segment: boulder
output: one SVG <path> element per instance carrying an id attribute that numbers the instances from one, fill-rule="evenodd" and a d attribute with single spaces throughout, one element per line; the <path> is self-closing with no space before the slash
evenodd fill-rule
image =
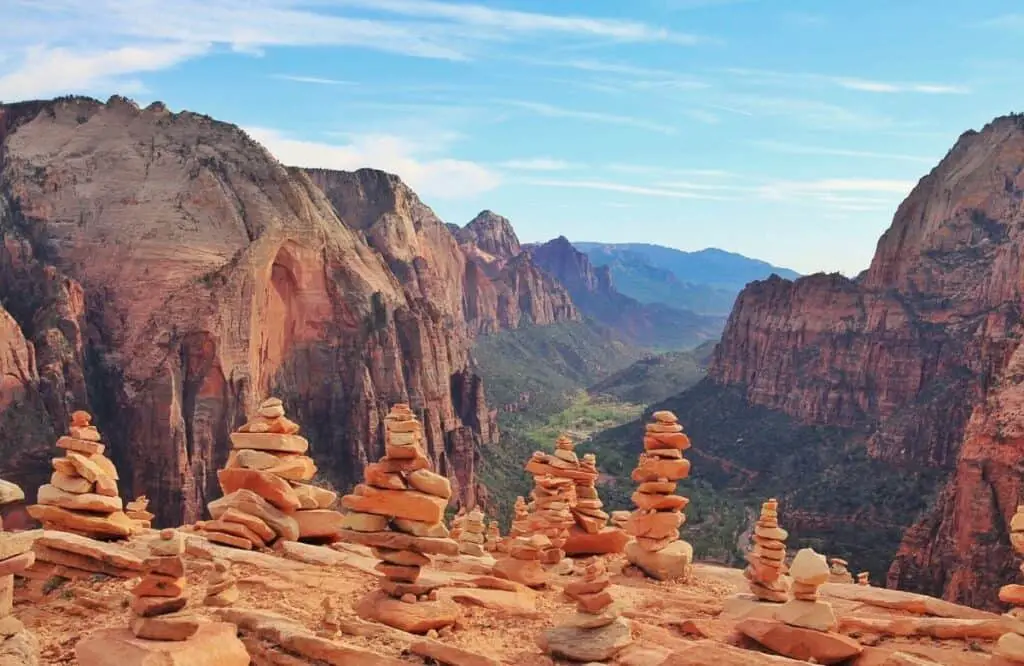
<path id="1" fill-rule="evenodd" d="M 635 541 L 630 542 L 625 546 L 625 551 L 628 561 L 656 580 L 685 580 L 689 576 L 693 554 L 693 547 L 687 542 L 678 540 L 671 543 L 661 551 L 651 552 L 643 548 Z"/>
<path id="2" fill-rule="evenodd" d="M 460 617 L 460 607 L 453 602 L 445 600 L 431 601 L 418 601 L 414 603 L 408 603 L 392 597 L 381 590 L 376 590 L 363 598 L 355 608 L 357 615 L 364 620 L 375 621 L 411 633 L 424 634 L 431 630 L 437 630 L 454 625 Z"/>
<path id="3" fill-rule="evenodd" d="M 581 662 L 608 661 L 632 642 L 630 627 L 626 621 L 620 618 L 598 629 L 583 629 L 572 627 L 555 627 L 545 630 L 538 638 L 538 644 L 541 649 L 555 657 Z"/>
<path id="4" fill-rule="evenodd" d="M 737 623 L 736 629 L 758 643 L 779 654 L 796 659 L 805 660 L 813 659 L 820 664 L 837 664 L 860 654 L 864 649 L 855 639 L 836 633 L 817 631 L 788 625 L 776 620 L 749 617 Z"/>
<path id="5" fill-rule="evenodd" d="M 575 526 L 570 529 L 568 539 L 562 548 L 566 554 L 572 556 L 610 554 L 623 552 L 630 538 L 623 530 L 612 527 L 608 527 L 591 534 Z"/>
<path id="6" fill-rule="evenodd" d="M 233 624 L 216 622 L 202 625 L 190 639 L 183 641 L 156 641 L 136 638 L 128 628 L 105 629 L 97 631 L 78 642 L 75 648 L 75 654 L 79 666 L 173 666 L 249 666 L 250 658 L 243 644 L 237 637 L 237 629 Z"/>
<path id="7" fill-rule="evenodd" d="M 301 506 L 299 498 L 287 481 L 271 473 L 262 471 L 242 468 L 227 468 L 217 471 L 218 480 L 224 493 L 229 494 L 244 489 L 254 492 L 275 507 L 286 512 L 298 510 Z"/>

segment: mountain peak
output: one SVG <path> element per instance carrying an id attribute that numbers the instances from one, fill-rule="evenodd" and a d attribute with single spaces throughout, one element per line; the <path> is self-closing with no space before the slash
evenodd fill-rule
<path id="1" fill-rule="evenodd" d="M 506 218 L 490 210 L 483 210 L 455 235 L 461 243 L 472 242 L 480 250 L 501 259 L 508 259 L 520 254 L 521 250 L 520 242 L 510 221 Z"/>

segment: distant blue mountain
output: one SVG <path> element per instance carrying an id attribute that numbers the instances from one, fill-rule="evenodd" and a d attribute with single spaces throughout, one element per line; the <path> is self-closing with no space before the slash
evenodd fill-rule
<path id="1" fill-rule="evenodd" d="M 632 243 L 619 243 L 573 242 L 574 246 L 586 254 L 593 264 L 608 267 L 613 282 L 618 291 L 642 302 L 661 303 L 703 314 L 719 315 L 728 314 L 738 293 L 749 282 L 766 278 L 773 273 L 790 280 L 801 276 L 797 272 L 738 254 L 714 248 L 688 252 L 652 244 Z"/>

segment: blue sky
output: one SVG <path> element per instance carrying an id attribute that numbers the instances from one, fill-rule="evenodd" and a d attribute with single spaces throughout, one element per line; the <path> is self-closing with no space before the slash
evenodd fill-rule
<path id="1" fill-rule="evenodd" d="M 407 0 L 7 0 L 0 28 L 0 99 L 7 101 L 82 92 L 100 97 L 119 92 L 144 103 L 160 99 L 176 110 L 187 108 L 238 124 L 288 164 L 351 169 L 366 165 L 398 173 L 448 222 L 463 224 L 485 207 L 510 217 L 523 241 L 541 241 L 560 234 L 575 240 L 653 242 L 689 250 L 715 245 L 806 272 L 822 270 L 854 274 L 866 266 L 898 203 L 966 129 L 979 128 L 995 116 L 1022 109 L 1024 13 L 1017 2 L 986 0 L 483 0 L 479 3 Z"/>

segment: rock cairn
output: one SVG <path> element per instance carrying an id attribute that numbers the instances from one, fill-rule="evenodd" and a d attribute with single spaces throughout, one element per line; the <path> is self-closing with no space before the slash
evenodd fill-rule
<path id="1" fill-rule="evenodd" d="M 830 559 L 830 575 L 829 582 L 838 583 L 843 583 L 852 584 L 854 579 L 851 573 L 848 569 L 848 562 L 840 558 L 834 557 Z"/>
<path id="2" fill-rule="evenodd" d="M 141 529 L 148 529 L 152 527 L 152 521 L 155 516 L 147 510 L 149 502 L 148 498 L 144 494 L 132 501 L 127 503 L 125 510 L 126 515 L 135 522 L 137 527 Z"/>
<path id="3" fill-rule="evenodd" d="M 299 425 L 287 418 L 281 400 L 269 397 L 260 404 L 256 415 L 231 435 L 232 448 L 225 468 L 218 472 L 218 480 L 225 496 L 207 505 L 213 520 L 199 522 L 196 526 L 205 537 L 217 543 L 244 549 L 263 548 L 278 540 L 324 542 L 336 540 L 341 524 L 341 514 L 330 508 L 336 500 L 336 493 L 309 484 L 317 472 L 316 464 L 307 454 L 310 443 L 299 435 Z"/>
<path id="4" fill-rule="evenodd" d="M 549 539 L 550 544 L 541 554 L 541 563 L 547 565 L 559 565 L 565 557 L 564 546 L 568 538 L 570 527 L 575 523 L 570 508 L 574 500 L 574 483 L 569 479 L 546 475 L 534 477 L 535 486 L 531 493 L 530 531 L 535 534 L 541 534 Z"/>
<path id="5" fill-rule="evenodd" d="M 786 567 L 784 560 L 786 553 L 785 542 L 789 532 L 779 527 L 777 510 L 778 504 L 776 499 L 772 498 L 762 504 L 760 517 L 756 524 L 753 538 L 754 548 L 747 556 L 748 566 L 743 573 L 749 581 L 750 590 L 760 600 L 781 603 L 789 600 L 789 588 L 787 580 L 783 577 Z"/>
<path id="6" fill-rule="evenodd" d="M 187 604 L 185 565 L 184 561 L 185 543 L 181 534 L 171 528 L 160 532 L 159 539 L 150 544 L 150 555 L 143 563 L 143 576 L 132 590 L 132 610 L 136 617 L 131 624 L 131 631 L 138 638 L 162 641 L 185 641 L 198 631 L 199 623 L 194 617 L 179 613 Z"/>
<path id="7" fill-rule="evenodd" d="M 865 571 L 857 574 L 857 584 L 863 586 L 870 586 L 870 576 L 869 572 Z"/>
<path id="8" fill-rule="evenodd" d="M 422 633 L 453 625 L 458 617 L 458 606 L 452 602 L 437 599 L 436 589 L 441 584 L 420 579 L 421 568 L 430 563 L 429 555 L 459 555 L 459 544 L 451 539 L 443 523 L 444 511 L 451 496 L 449 480 L 429 470 L 430 462 L 423 449 L 423 428 L 406 403 L 393 406 L 385 421 L 385 455 L 376 463 L 367 466 L 364 472 L 364 483 L 357 485 L 352 494 L 342 497 L 342 505 L 350 512 L 343 516 L 342 540 L 369 546 L 381 561 L 375 568 L 384 575 L 380 589 L 367 595 L 357 606 L 356 611 L 363 619 L 377 621 L 413 633 Z"/>
<path id="9" fill-rule="evenodd" d="M 592 534 L 598 533 L 607 526 L 609 514 L 602 510 L 603 504 L 596 488 L 596 482 L 599 475 L 596 464 L 596 456 L 592 453 L 586 453 L 580 463 L 580 468 L 587 473 L 589 477 L 575 480 L 575 489 L 576 501 L 572 508 L 572 512 L 578 526 L 587 533 Z"/>
<path id="10" fill-rule="evenodd" d="M 1024 633 L 1008 632 L 999 638 L 992 652 L 991 666 L 1024 666 Z M 999 589 L 999 599 L 1013 607 L 1008 614 L 1018 620 L 1024 617 L 1024 585 L 1010 584 Z M 1009 525 L 1011 545 L 1017 554 L 1024 556 L 1024 505 L 1018 505 Z M 1019 569 L 1024 574 L 1024 563 Z"/>
<path id="11" fill-rule="evenodd" d="M 586 566 L 583 578 L 568 584 L 564 592 L 577 603 L 576 613 L 568 618 L 564 624 L 545 631 L 539 642 L 542 648 L 553 656 L 581 662 L 607 661 L 631 642 L 629 625 L 620 618 L 620 614 L 609 591 L 610 581 L 603 560 L 595 560 Z"/>
<path id="12" fill-rule="evenodd" d="M 32 550 L 32 539 L 25 534 L 13 534 L 4 532 L 0 521 L 0 655 L 7 653 L 14 654 L 21 653 L 30 659 L 29 663 L 38 663 L 38 643 L 36 639 L 13 614 L 14 578 L 15 574 L 22 574 L 35 563 L 35 554 Z M 24 500 L 25 496 L 21 488 L 12 483 L 0 479 L 0 506 Z"/>
<path id="13" fill-rule="evenodd" d="M 460 553 L 473 556 L 480 557 L 486 554 L 485 546 L 486 540 L 486 526 L 484 520 L 484 514 L 479 509 L 474 507 L 465 518 L 462 524 L 458 540 Z"/>
<path id="14" fill-rule="evenodd" d="M 818 599 L 818 590 L 822 584 L 829 581 L 831 574 L 826 558 L 809 548 L 799 550 L 790 565 L 790 575 L 793 580 L 792 594 L 794 598 L 781 606 L 775 613 L 775 618 L 791 626 L 799 627 L 821 631 L 833 631 L 837 625 L 837 620 L 831 605 Z"/>
<path id="15" fill-rule="evenodd" d="M 846 663 L 863 651 L 863 646 L 853 638 L 836 632 L 837 620 L 831 605 L 818 599 L 818 588 L 829 580 L 830 570 L 826 557 L 808 548 L 798 551 L 790 566 L 793 583 L 794 598 L 776 609 L 771 619 L 759 617 L 747 617 L 736 625 L 737 630 L 773 651 L 793 659 L 825 664 Z"/>
<path id="16" fill-rule="evenodd" d="M 679 530 L 685 521 L 683 511 L 689 502 L 687 498 L 674 494 L 678 481 L 689 477 L 690 463 L 681 454 L 690 447 L 690 442 L 674 414 L 668 411 L 658 411 L 653 414 L 654 423 L 647 424 L 643 442 L 644 452 L 632 474 L 632 479 L 640 484 L 632 499 L 637 508 L 632 512 L 625 531 L 636 539 L 625 547 L 627 559 L 650 576 L 660 580 L 683 579 L 688 577 L 693 556 L 692 545 L 679 539 Z"/>
<path id="17" fill-rule="evenodd" d="M 229 563 L 219 559 L 214 561 L 214 568 L 207 580 L 207 586 L 205 592 L 204 605 L 216 607 L 229 607 L 239 600 L 239 591 L 237 587 L 237 578 L 231 573 Z"/>
<path id="18" fill-rule="evenodd" d="M 544 587 L 548 581 L 548 575 L 541 564 L 542 554 L 550 550 L 552 546 L 549 538 L 541 533 L 528 537 L 511 537 L 506 540 L 508 544 L 507 557 L 498 560 L 493 567 L 493 574 L 497 577 L 507 579 L 534 588 Z"/>
<path id="19" fill-rule="evenodd" d="M 493 553 L 498 552 L 502 539 L 499 526 L 497 520 L 491 520 L 488 524 L 486 534 L 486 538 L 484 548 L 489 553 Z"/>
<path id="20" fill-rule="evenodd" d="M 466 518 L 466 512 L 465 507 L 460 507 L 451 522 L 450 538 L 456 541 L 460 541 L 464 523 Z"/>
<path id="21" fill-rule="evenodd" d="M 69 435 L 60 437 L 55 445 L 64 451 L 63 457 L 52 459 L 53 472 L 50 483 L 39 487 L 36 505 L 28 506 L 28 514 L 42 523 L 44 528 L 70 532 L 97 539 L 115 539 L 127 537 L 137 530 L 136 523 L 125 514 L 117 486 L 118 474 L 112 462 L 103 455 L 105 448 L 98 430 L 91 424 L 91 415 L 84 411 L 74 411 L 71 416 Z"/>
<path id="22" fill-rule="evenodd" d="M 518 537 L 529 536 L 530 514 L 529 508 L 525 500 L 522 496 L 517 496 L 514 507 L 514 516 L 510 528 L 508 536 L 511 540 Z"/>
<path id="23" fill-rule="evenodd" d="M 628 524 L 631 515 L 629 511 L 612 511 L 610 518 L 611 525 L 617 528 L 624 530 Z"/>

